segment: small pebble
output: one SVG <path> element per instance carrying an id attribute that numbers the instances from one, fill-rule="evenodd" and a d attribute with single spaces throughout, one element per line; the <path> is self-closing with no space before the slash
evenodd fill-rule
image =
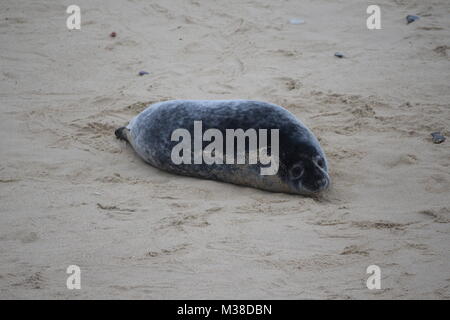
<path id="1" fill-rule="evenodd" d="M 431 133 L 433 143 L 438 144 L 439 144 L 445 141 L 447 139 L 439 132 L 435 132 Z"/>
<path id="2" fill-rule="evenodd" d="M 139 76 L 148 75 L 149 73 L 145 71 L 139 71 L 138 75 L 139 73 Z"/>
<path id="3" fill-rule="evenodd" d="M 415 15 L 409 15 L 406 17 L 407 23 L 408 24 L 409 24 L 419 19 L 420 19 L 420 17 Z"/>
<path id="4" fill-rule="evenodd" d="M 112 38 L 116 37 L 117 33 L 116 35 L 116 32 L 112 32 L 110 33 L 110 37 L 112 37 Z"/>
<path id="5" fill-rule="evenodd" d="M 297 25 L 302 24 L 306 22 L 302 19 L 297 18 L 293 18 L 289 20 L 290 24 L 291 24 Z"/>
<path id="6" fill-rule="evenodd" d="M 338 52 L 337 52 L 333 55 L 339 58 L 343 58 L 344 56 L 342 53 Z"/>

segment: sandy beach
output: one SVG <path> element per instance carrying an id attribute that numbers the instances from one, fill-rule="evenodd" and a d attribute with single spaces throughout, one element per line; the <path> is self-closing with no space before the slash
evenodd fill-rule
<path id="1" fill-rule="evenodd" d="M 447 0 L 379 0 L 382 30 L 368 30 L 366 8 L 371 2 L 353 0 L 265 1 L 261 0 L 75 1 L 81 9 L 81 30 L 68 30 L 66 8 L 74 2 L 6 0 L 0 2 L 0 153 L 0 299 L 450 299 L 450 6 Z M 173 175 L 147 165 L 123 142 L 116 139 L 113 130 L 125 124 L 150 103 L 173 99 L 253 99 L 282 105 L 302 120 L 317 136 L 328 158 L 333 186 L 320 197 L 314 198 L 268 192 L 229 184 Z M 69 290 L 66 286 L 68 265 L 78 265 L 81 270 L 81 290 Z M 366 267 L 377 264 L 381 271 L 381 289 L 368 290 Z M 448 139 L 439 145 L 432 142 L 430 133 L 439 131 Z M 407 25 L 405 18 L 410 13 L 421 18 Z M 305 20 L 300 24 L 289 23 L 293 18 Z M 345 58 L 334 57 L 335 52 L 342 52 Z M 139 77 L 140 70 L 150 73 Z"/>

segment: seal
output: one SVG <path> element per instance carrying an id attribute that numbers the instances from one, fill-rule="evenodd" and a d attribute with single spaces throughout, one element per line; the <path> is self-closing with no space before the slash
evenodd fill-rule
<path id="1" fill-rule="evenodd" d="M 144 161 L 157 168 L 176 174 L 214 180 L 252 187 L 275 192 L 309 195 L 318 193 L 326 189 L 330 184 L 327 159 L 317 139 L 311 131 L 289 111 L 280 106 L 264 102 L 248 100 L 173 100 L 152 104 L 130 121 L 126 127 L 119 128 L 114 132 L 117 138 L 128 142 Z M 173 161 L 174 149 L 179 145 L 178 136 L 173 133 L 183 128 L 187 135 L 194 136 L 198 133 L 198 123 L 206 130 L 201 143 L 201 152 L 206 152 L 207 146 L 212 139 L 205 138 L 207 132 L 214 132 L 216 145 L 221 147 L 211 151 L 210 155 L 219 156 L 222 150 L 236 151 L 236 145 L 232 145 L 231 149 L 226 149 L 226 143 L 230 139 L 218 139 L 217 134 L 227 135 L 232 128 L 236 132 L 240 130 L 258 130 L 263 133 L 267 131 L 277 132 L 277 135 L 271 134 L 265 151 L 273 155 L 279 149 L 275 174 L 261 174 L 263 168 L 267 168 L 267 163 L 252 163 L 248 161 L 253 151 L 249 146 L 244 150 L 246 162 L 229 160 L 228 153 L 225 163 L 218 161 L 206 163 L 197 161 L 200 157 L 194 153 L 197 146 L 188 143 L 189 147 L 183 151 L 183 159 L 194 157 L 194 163 Z M 256 152 L 261 155 L 263 145 L 260 139 Z"/>

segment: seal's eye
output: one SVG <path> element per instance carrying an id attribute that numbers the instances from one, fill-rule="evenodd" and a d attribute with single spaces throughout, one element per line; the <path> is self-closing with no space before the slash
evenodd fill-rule
<path id="1" fill-rule="evenodd" d="M 324 160 L 323 159 L 319 159 L 317 162 L 317 165 L 322 168 L 324 168 L 325 164 Z"/>
<path id="2" fill-rule="evenodd" d="M 302 176 L 304 172 L 304 168 L 302 166 L 298 165 L 297 165 L 292 168 L 290 173 L 293 179 L 298 179 Z"/>

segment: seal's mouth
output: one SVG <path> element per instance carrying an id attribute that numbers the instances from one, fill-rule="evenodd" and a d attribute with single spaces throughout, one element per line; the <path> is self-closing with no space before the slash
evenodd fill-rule
<path id="1" fill-rule="evenodd" d="M 330 179 L 328 175 L 325 175 L 324 177 L 316 181 L 310 186 L 303 185 L 301 181 L 298 182 L 298 189 L 303 193 L 309 195 L 315 195 L 320 193 L 328 189 L 330 185 Z"/>

